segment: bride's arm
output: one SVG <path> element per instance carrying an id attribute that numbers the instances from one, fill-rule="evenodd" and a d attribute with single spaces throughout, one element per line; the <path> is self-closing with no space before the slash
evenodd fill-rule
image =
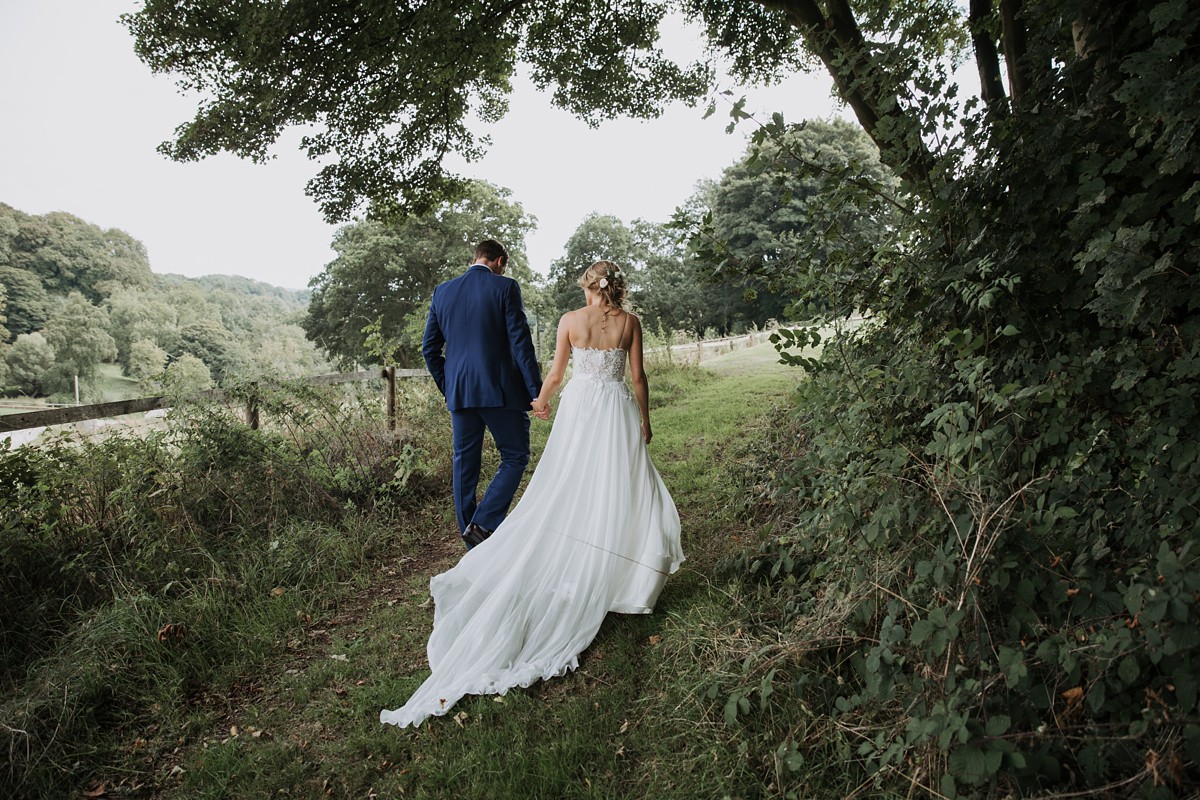
<path id="1" fill-rule="evenodd" d="M 639 318 L 632 315 L 632 337 L 629 349 L 629 364 L 631 381 L 633 385 L 633 392 L 639 407 L 642 423 L 642 433 L 646 444 L 650 443 L 652 436 L 649 413 L 649 389 L 643 361 L 642 332 Z"/>
<path id="2" fill-rule="evenodd" d="M 570 354 L 570 342 L 569 338 L 568 313 L 560 318 L 557 331 L 555 353 L 551 369 L 543 381 L 542 387 L 538 397 L 531 404 L 534 414 L 542 419 L 547 419 L 550 411 L 549 398 L 557 391 L 563 379 Z"/>

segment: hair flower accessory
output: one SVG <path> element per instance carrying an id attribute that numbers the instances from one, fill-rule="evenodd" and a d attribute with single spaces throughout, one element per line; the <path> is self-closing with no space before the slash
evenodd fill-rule
<path id="1" fill-rule="evenodd" d="M 606 276 L 600 279 L 598 284 L 600 288 L 607 288 L 609 282 Z"/>

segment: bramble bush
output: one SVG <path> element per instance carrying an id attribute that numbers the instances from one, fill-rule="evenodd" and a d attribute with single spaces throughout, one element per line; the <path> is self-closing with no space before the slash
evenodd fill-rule
<path id="1" fill-rule="evenodd" d="M 1197 19 L 1182 2 L 1026 8 L 1031 59 L 1053 64 L 1009 113 L 976 110 L 956 120 L 933 179 L 901 200 L 910 210 L 895 242 L 869 251 L 830 247 L 839 277 L 858 264 L 857 279 L 833 284 L 811 263 L 795 270 L 795 290 L 808 299 L 867 316 L 866 324 L 827 339 L 820 360 L 792 358 L 809 373 L 798 395 L 794 435 L 778 453 L 776 537 L 727 565 L 759 600 L 746 630 L 784 643 L 724 674 L 712 691 L 731 725 L 758 726 L 779 745 L 779 763 L 800 766 L 805 745 L 796 698 L 831 720 L 819 735 L 838 739 L 881 788 L 949 797 L 1076 791 L 1072 796 L 1175 797 L 1195 791 L 1200 781 L 1200 624 L 1200 528 L 1198 250 L 1200 72 Z M 943 86 L 932 76 L 921 108 L 927 120 L 945 113 Z M 1093 49 L 1070 53 L 1072 20 L 1082 21 Z M 780 348 L 812 343 L 803 330 L 778 334 Z"/>

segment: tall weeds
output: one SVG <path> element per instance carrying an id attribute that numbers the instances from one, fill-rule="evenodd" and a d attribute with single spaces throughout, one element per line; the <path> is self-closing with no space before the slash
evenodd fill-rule
<path id="1" fill-rule="evenodd" d="M 376 397 L 352 390 L 292 386 L 256 391 L 265 425 L 254 431 L 222 407 L 177 404 L 167 430 L 142 436 L 114 435 L 97 441 L 64 436 L 36 447 L 0 447 L 0 692 L 0 748 L 10 755 L 0 781 L 17 797 L 59 797 L 78 788 L 112 749 L 185 723 L 190 702 L 206 687 L 232 683 L 251 666 L 278 655 L 292 632 L 316 604 L 336 601 L 338 586 L 353 582 L 370 556 L 407 533 L 387 522 L 430 489 L 442 490 L 446 475 L 429 465 L 442 464 L 442 418 L 427 415 L 436 404 L 421 386 L 408 387 L 400 429 L 387 432 Z"/>

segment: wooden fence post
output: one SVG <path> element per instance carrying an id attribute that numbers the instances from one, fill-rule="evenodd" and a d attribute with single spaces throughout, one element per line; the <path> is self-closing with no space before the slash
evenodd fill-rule
<path id="1" fill-rule="evenodd" d="M 246 412 L 246 422 L 253 431 L 259 429 L 260 423 L 258 386 L 256 382 L 250 383 L 250 393 L 247 399 Z"/>
<path id="2" fill-rule="evenodd" d="M 386 381 L 386 403 L 387 425 L 389 431 L 394 431 L 396 427 L 397 405 L 396 378 L 396 369 L 393 365 L 383 369 L 383 376 Z"/>

